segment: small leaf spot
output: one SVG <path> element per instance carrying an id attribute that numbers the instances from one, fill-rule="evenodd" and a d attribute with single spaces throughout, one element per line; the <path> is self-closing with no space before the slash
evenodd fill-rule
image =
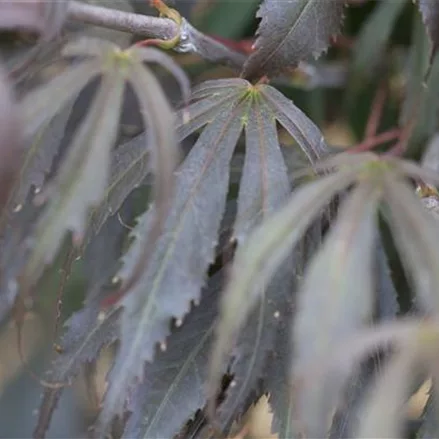
<path id="1" fill-rule="evenodd" d="M 23 207 L 23 205 L 22 204 L 18 204 L 14 207 L 13 212 L 16 213 L 17 213 L 21 211 Z"/>
<path id="2" fill-rule="evenodd" d="M 280 313 L 279 311 L 275 311 L 273 315 L 275 317 L 273 318 L 279 319 L 280 317 Z"/>
<path id="3" fill-rule="evenodd" d="M 165 342 L 161 342 L 160 345 L 160 349 L 162 352 L 166 352 L 167 348 L 167 346 Z"/>

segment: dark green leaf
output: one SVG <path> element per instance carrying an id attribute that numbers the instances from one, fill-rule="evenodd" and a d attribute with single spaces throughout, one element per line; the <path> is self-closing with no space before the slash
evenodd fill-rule
<path id="1" fill-rule="evenodd" d="M 353 58 L 352 73 L 355 79 L 363 79 L 374 73 L 387 44 L 395 23 L 404 8 L 406 4 L 406 0 L 399 0 L 397 1 L 386 1 L 378 2 L 374 10 L 361 30 L 356 40 L 355 46 L 353 50 L 354 57 Z"/>
<path id="2" fill-rule="evenodd" d="M 376 216 L 380 194 L 375 182 L 366 181 L 354 189 L 342 206 L 336 223 L 307 271 L 297 304 L 293 335 L 293 377 L 302 383 L 296 391 L 297 410 L 300 424 L 303 428 L 307 437 L 326 437 L 329 417 L 337 401 L 343 383 L 332 377 L 325 379 L 325 375 L 320 375 L 320 379 L 314 378 L 312 384 L 305 378 L 310 367 L 317 364 L 317 360 L 333 349 L 335 345 L 350 336 L 352 331 L 360 327 L 372 316 L 373 307 L 372 259 L 376 226 Z"/>
<path id="3" fill-rule="evenodd" d="M 255 44 L 255 50 L 244 65 L 243 76 L 248 79 L 256 79 L 265 75 L 273 76 L 297 65 L 301 61 L 311 56 L 318 57 L 329 45 L 330 37 L 338 33 L 342 19 L 344 0 L 291 0 L 287 2 L 282 0 L 264 0 L 256 16 L 262 19 L 257 32 L 258 37 Z"/>
<path id="4" fill-rule="evenodd" d="M 424 78 L 428 68 L 429 62 L 429 44 L 425 29 L 419 14 L 414 14 L 412 34 L 412 40 L 410 48 L 407 70 L 407 77 L 405 89 L 405 98 L 400 117 L 400 125 L 404 125 L 410 121 L 413 110 L 417 104 L 417 101 L 424 91 L 423 90 Z"/>
<path id="5" fill-rule="evenodd" d="M 155 343 L 165 339 L 169 332 L 169 322 L 172 317 L 181 318 L 188 312 L 190 301 L 198 299 L 206 274 L 206 270 L 213 259 L 221 218 L 224 211 L 228 186 L 230 160 L 241 132 L 243 123 L 242 119 L 247 103 L 238 104 L 238 97 L 223 107 L 220 115 L 206 128 L 177 172 L 176 191 L 172 209 L 163 226 L 163 232 L 151 257 L 147 268 L 122 301 L 124 308 L 121 331 L 122 335 L 121 348 L 113 368 L 100 423 L 104 430 L 111 418 L 122 411 L 127 392 L 143 374 L 144 361 L 153 361 Z M 134 243 L 124 259 L 124 265 L 120 275 L 122 279 L 131 276 L 132 270 L 151 229 L 153 209 L 146 213 L 135 232 L 142 236 Z"/>
<path id="6" fill-rule="evenodd" d="M 418 5 L 422 15 L 423 19 L 425 25 L 432 44 L 431 58 L 433 58 L 436 53 L 437 49 L 439 45 L 439 3 L 435 0 L 418 0 Z"/>

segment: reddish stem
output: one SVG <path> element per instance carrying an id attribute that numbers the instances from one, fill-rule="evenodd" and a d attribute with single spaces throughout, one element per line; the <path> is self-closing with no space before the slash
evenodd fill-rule
<path id="1" fill-rule="evenodd" d="M 379 126 L 387 95 L 387 85 L 385 81 L 383 81 L 378 89 L 376 93 L 372 104 L 372 108 L 368 119 L 367 124 L 365 131 L 365 139 L 375 136 L 378 130 Z"/>
<path id="2" fill-rule="evenodd" d="M 396 139 L 400 137 L 401 133 L 401 128 L 395 128 L 390 130 L 389 130 L 375 136 L 367 138 L 362 142 L 351 148 L 347 152 L 356 153 L 367 151 L 373 148 L 382 144 Z"/>

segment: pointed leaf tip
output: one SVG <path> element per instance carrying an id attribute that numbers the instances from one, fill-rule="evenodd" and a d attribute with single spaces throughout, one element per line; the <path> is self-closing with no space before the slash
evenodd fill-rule
<path id="1" fill-rule="evenodd" d="M 256 79 L 265 75 L 274 76 L 298 65 L 300 61 L 312 56 L 317 57 L 328 48 L 331 36 L 338 34 L 343 15 L 345 0 L 292 0 L 288 1 L 280 0 L 264 0 L 256 16 L 262 19 L 257 32 L 258 36 L 255 45 L 255 50 L 250 56 L 244 66 L 242 76 L 247 79 Z"/>

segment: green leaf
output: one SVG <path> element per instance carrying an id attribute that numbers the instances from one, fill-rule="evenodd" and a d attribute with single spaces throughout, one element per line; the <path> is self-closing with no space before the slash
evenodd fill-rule
<path id="1" fill-rule="evenodd" d="M 22 122 L 24 130 L 24 135 L 28 138 L 34 135 L 41 126 L 51 120 L 71 99 L 76 97 L 79 93 L 93 78 L 99 74 L 101 67 L 98 62 L 91 60 L 79 64 L 75 66 L 71 67 L 48 83 L 37 88 L 26 94 L 19 106 L 19 112 L 22 117 Z"/>
<path id="2" fill-rule="evenodd" d="M 435 55 L 439 46 L 439 3 L 435 0 L 418 0 L 418 6 L 423 18 L 423 21 L 432 44 L 431 55 L 431 60 Z"/>
<path id="3" fill-rule="evenodd" d="M 355 80 L 361 81 L 374 73 L 387 44 L 394 26 L 399 16 L 402 12 L 406 4 L 406 0 L 400 0 L 396 1 L 384 1 L 377 3 L 375 8 L 365 24 L 363 26 L 356 40 L 353 52 L 352 74 Z"/>
<path id="4" fill-rule="evenodd" d="M 272 111 L 274 116 L 295 140 L 305 154 L 311 164 L 312 164 L 328 155 L 329 151 L 322 134 L 318 128 L 300 109 L 295 106 L 291 100 L 287 99 L 284 95 L 274 88 L 270 86 L 261 86 L 261 93 L 264 98 L 266 103 Z"/>
<path id="5" fill-rule="evenodd" d="M 211 345 L 219 295 L 222 284 L 223 274 L 219 273 L 210 279 L 202 295 L 201 303 L 192 309 L 185 320 L 175 327 L 166 344 L 166 351 L 159 351 L 153 363 L 146 363 L 143 382 L 137 386 L 131 399 L 128 408 L 132 413 L 124 431 L 123 438 L 131 438 L 160 439 L 173 437 L 189 418 L 194 415 L 197 410 L 203 408 L 206 402 L 206 396 L 204 390 L 204 384 L 206 380 L 209 349 Z M 175 406 L 178 401 L 185 403 Z"/>
<path id="6" fill-rule="evenodd" d="M 429 44 L 425 29 L 419 14 L 414 14 L 412 36 L 412 42 L 410 47 L 406 78 L 405 97 L 399 121 L 400 125 L 404 125 L 409 122 L 412 115 L 413 110 L 417 104 L 417 101 L 424 91 L 423 90 L 424 78 L 429 65 Z"/>
<path id="7" fill-rule="evenodd" d="M 107 183 L 111 157 L 110 153 L 116 138 L 125 82 L 123 75 L 116 71 L 103 77 L 103 82 L 87 116 L 79 128 L 66 157 L 56 178 L 48 187 L 43 195 L 50 201 L 36 227 L 35 236 L 31 242 L 31 253 L 22 274 L 22 288 L 25 292 L 36 281 L 43 271 L 45 264 L 50 263 L 61 245 L 62 239 L 67 231 L 73 231 L 75 243 L 81 242 L 86 226 L 89 208 L 98 204 L 104 193 Z"/>
<path id="8" fill-rule="evenodd" d="M 367 180 L 357 186 L 343 203 L 336 223 L 330 231 L 322 247 L 309 266 L 299 295 L 293 331 L 293 378 L 303 383 L 297 390 L 295 396 L 298 419 L 307 437 L 325 437 L 327 432 L 327 422 L 336 402 L 342 384 L 336 378 L 325 379 L 324 375 L 313 379 L 312 385 L 305 377 L 309 368 L 344 339 L 351 335 L 352 331 L 362 326 L 372 316 L 373 306 L 372 259 L 376 229 L 376 219 L 380 193 L 376 183 Z"/>
<path id="9" fill-rule="evenodd" d="M 439 237 L 439 223 L 424 207 L 409 185 L 396 176 L 388 176 L 385 182 L 385 200 L 389 208 L 390 220 L 390 227 L 403 263 L 414 284 L 416 294 L 419 300 L 419 304 L 427 314 L 439 309 L 439 255 L 436 244 Z"/>
<path id="10" fill-rule="evenodd" d="M 153 361 L 155 343 L 164 340 L 169 333 L 169 322 L 172 317 L 181 318 L 188 312 L 190 301 L 198 299 L 208 266 L 213 261 L 221 218 L 224 211 L 228 186 L 230 160 L 241 133 L 243 123 L 242 119 L 247 103 L 239 103 L 240 96 L 223 107 L 221 113 L 203 132 L 176 174 L 176 190 L 171 211 L 166 219 L 159 239 L 146 269 L 121 302 L 124 308 L 121 325 L 122 340 L 120 350 L 111 373 L 110 383 L 99 422 L 104 431 L 112 417 L 122 411 L 127 392 L 142 375 L 145 361 Z M 120 276 L 122 280 L 132 275 L 132 267 L 136 265 L 143 241 L 149 239 L 154 208 L 145 214 L 135 232 L 142 237 L 134 242 L 124 259 Z"/>
<path id="11" fill-rule="evenodd" d="M 264 0 L 256 16 L 262 19 L 257 32 L 258 37 L 255 44 L 255 50 L 248 59 L 243 70 L 243 77 L 247 79 L 257 79 L 265 75 L 272 77 L 289 69 L 297 66 L 299 62 L 311 56 L 317 57 L 326 50 L 329 44 L 330 37 L 338 33 L 342 19 L 344 0 L 291 0 L 287 2 L 280 0 Z"/>
<path id="12" fill-rule="evenodd" d="M 264 290 L 263 286 L 267 284 L 281 263 L 285 260 L 295 244 L 306 230 L 313 219 L 338 191 L 342 189 L 354 180 L 359 168 L 353 167 L 344 170 L 304 186 L 295 191 L 285 205 L 255 229 L 241 247 L 237 250 L 231 273 L 231 277 L 223 296 L 215 344 L 211 358 L 209 386 L 209 397 L 214 398 L 220 380 L 224 359 L 234 339 Z"/>

